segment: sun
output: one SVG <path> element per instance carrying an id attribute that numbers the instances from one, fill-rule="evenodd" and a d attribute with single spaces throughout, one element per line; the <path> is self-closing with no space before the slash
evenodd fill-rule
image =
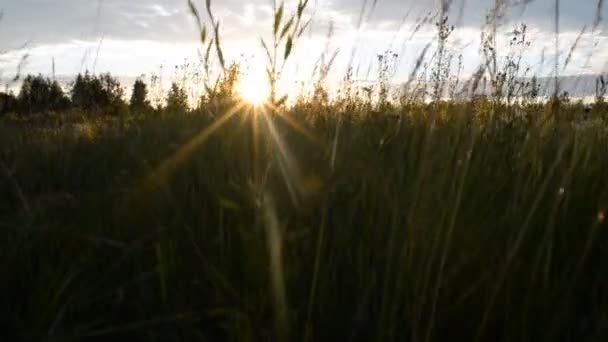
<path id="1" fill-rule="evenodd" d="M 257 74 L 252 72 L 242 75 L 238 85 L 238 91 L 243 100 L 250 103 L 254 105 L 260 105 L 267 101 L 269 97 L 270 93 L 266 78 L 261 74 Z"/>

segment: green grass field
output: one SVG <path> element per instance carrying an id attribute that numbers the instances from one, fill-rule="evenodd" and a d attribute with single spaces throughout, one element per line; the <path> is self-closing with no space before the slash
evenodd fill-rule
<path id="1" fill-rule="evenodd" d="M 488 116 L 472 103 L 394 108 L 402 119 L 362 108 L 342 112 L 336 107 L 301 106 L 258 115 L 246 109 L 222 116 L 165 113 L 139 118 L 92 118 L 71 113 L 43 119 L 3 120 L 0 126 L 0 226 L 1 298 L 5 340 L 79 341 L 83 340 L 214 341 L 444 341 L 455 337 L 467 341 L 602 341 L 608 338 L 608 236 L 605 218 L 608 207 L 608 125 L 601 118 L 557 120 L 545 116 L 542 107 L 525 108 L 539 113 L 529 119 L 501 120 L 502 115 Z M 563 106 L 561 114 L 576 114 L 576 105 Z"/>

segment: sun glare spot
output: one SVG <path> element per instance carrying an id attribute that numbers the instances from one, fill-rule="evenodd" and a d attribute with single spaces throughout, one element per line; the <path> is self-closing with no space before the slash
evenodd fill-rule
<path id="1" fill-rule="evenodd" d="M 264 76 L 253 73 L 249 73 L 241 76 L 241 78 L 238 87 L 238 91 L 243 100 L 250 103 L 254 105 L 260 105 L 267 101 L 270 93 L 268 85 Z"/>

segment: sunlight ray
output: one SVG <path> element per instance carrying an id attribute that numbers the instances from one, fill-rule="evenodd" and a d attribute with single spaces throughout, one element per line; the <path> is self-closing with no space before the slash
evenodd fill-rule
<path id="1" fill-rule="evenodd" d="M 145 179 L 143 183 L 144 186 L 158 186 L 178 169 L 180 165 L 184 163 L 194 151 L 197 148 L 206 143 L 210 136 L 224 125 L 236 114 L 242 109 L 244 105 L 242 102 L 234 106 L 207 128 L 199 133 L 186 143 L 179 148 L 176 152 L 166 159 L 153 171 Z"/>
<path id="2" fill-rule="evenodd" d="M 270 137 L 272 138 L 273 146 L 273 157 L 277 157 L 278 164 L 285 183 L 288 189 L 289 193 L 294 205 L 298 206 L 299 204 L 298 196 L 299 188 L 299 181 L 301 177 L 300 171 L 296 161 L 282 140 L 271 118 L 267 115 L 262 115 L 266 123 Z M 274 153 L 275 150 L 279 153 Z"/>
<path id="3" fill-rule="evenodd" d="M 269 270 L 275 314 L 276 326 L 279 336 L 287 336 L 288 328 L 288 322 L 287 317 L 288 307 L 283 260 L 283 245 L 284 237 L 281 233 L 281 229 L 274 199 L 270 193 L 265 193 L 263 203 L 264 224 L 266 235 L 266 242 L 268 250 L 269 263 L 270 265 Z"/>
<path id="4" fill-rule="evenodd" d="M 314 144 L 320 147 L 325 146 L 324 142 L 319 136 L 315 134 L 310 130 L 295 120 L 295 119 L 288 115 L 276 115 L 298 132 L 304 136 Z M 275 106 L 271 104 L 268 104 L 268 107 L 273 111 L 278 113 L 279 109 Z"/>
<path id="5" fill-rule="evenodd" d="M 260 143 L 258 119 L 257 115 L 249 116 L 249 120 L 251 120 L 252 139 L 253 149 L 253 155 L 252 157 L 254 162 L 253 179 L 255 184 L 259 184 L 260 181 L 261 183 L 262 165 L 260 146 Z"/>

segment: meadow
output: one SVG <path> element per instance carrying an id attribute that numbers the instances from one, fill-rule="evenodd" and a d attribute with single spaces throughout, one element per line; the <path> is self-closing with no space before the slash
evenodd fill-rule
<path id="1" fill-rule="evenodd" d="M 428 99 L 420 99 L 412 91 L 389 101 L 381 73 L 373 98 L 350 88 L 331 99 L 319 83 L 313 95 L 288 102 L 274 95 L 280 61 L 270 64 L 270 98 L 258 106 L 244 100 L 235 89 L 238 80 L 234 73 L 225 73 L 195 109 L 174 100 L 159 108 L 106 102 L 103 108 L 86 108 L 81 98 L 60 110 L 33 112 L 5 114 L 0 120 L 0 315 L 2 340 L 86 341 L 402 341 L 604 341 L 608 339 L 608 110 L 601 94 L 588 106 L 557 94 L 545 102 L 528 92 L 504 93 L 499 73 L 492 94 L 449 100 L 441 96 L 450 76 L 440 57 L 429 69 Z M 274 49 L 282 49 L 296 42 L 303 2 L 286 31 L 293 30 L 293 41 L 279 39 L 283 30 L 275 28 Z M 450 36 L 439 20 L 439 42 Z M 520 82 L 506 70 L 502 82 Z M 201 22 L 195 6 L 192 15 Z"/>

